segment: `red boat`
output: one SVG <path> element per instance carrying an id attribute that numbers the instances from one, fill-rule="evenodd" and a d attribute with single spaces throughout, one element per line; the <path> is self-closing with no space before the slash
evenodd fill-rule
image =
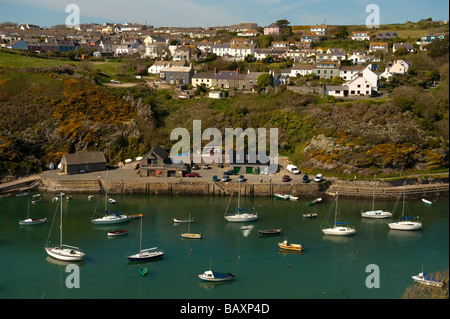
<path id="1" fill-rule="evenodd" d="M 108 236 L 119 236 L 128 234 L 128 231 L 126 230 L 121 230 L 117 231 L 112 231 L 107 233 Z"/>

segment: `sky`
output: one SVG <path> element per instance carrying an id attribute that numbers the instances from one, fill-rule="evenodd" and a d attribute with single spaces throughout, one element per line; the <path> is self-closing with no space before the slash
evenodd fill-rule
<path id="1" fill-rule="evenodd" d="M 408 21 L 416 22 L 430 17 L 434 20 L 449 20 L 449 0 L 401 0 L 397 1 L 387 0 L 228 0 L 96 0 L 0 0 L 0 22 L 8 21 L 23 24 L 37 24 L 44 28 L 59 24 L 64 24 L 70 13 L 66 13 L 66 6 L 70 4 L 76 4 L 80 11 L 80 23 L 100 23 L 109 22 L 118 23 L 135 22 L 156 27 L 208 27 L 230 25 L 245 22 L 252 22 L 264 27 L 278 20 L 285 19 L 289 21 L 291 25 L 313 25 L 318 24 L 339 25 L 363 25 L 371 12 L 366 12 L 366 7 L 370 4 L 377 4 L 380 14 L 380 24 L 401 23 Z"/>

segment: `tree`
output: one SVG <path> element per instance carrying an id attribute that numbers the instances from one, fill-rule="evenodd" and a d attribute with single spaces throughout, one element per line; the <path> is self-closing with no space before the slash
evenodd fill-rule
<path id="1" fill-rule="evenodd" d="M 264 73 L 257 78 L 257 85 L 258 91 L 262 91 L 265 87 L 272 84 L 272 82 L 273 78 L 271 74 L 267 73 Z"/>
<path id="2" fill-rule="evenodd" d="M 446 37 L 443 39 L 437 39 L 433 40 L 430 44 L 426 46 L 427 51 L 428 55 L 432 58 L 436 58 L 444 55 L 445 54 L 449 53 L 449 39 L 450 38 Z"/>

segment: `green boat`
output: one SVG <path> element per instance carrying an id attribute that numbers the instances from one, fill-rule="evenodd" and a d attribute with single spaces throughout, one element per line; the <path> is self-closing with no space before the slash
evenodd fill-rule
<path id="1" fill-rule="evenodd" d="M 311 206 L 321 202 L 322 200 L 322 198 L 317 198 L 307 204 L 309 206 Z"/>
<path id="2" fill-rule="evenodd" d="M 140 268 L 139 271 L 141 276 L 145 277 L 148 273 L 148 269 L 146 268 Z"/>

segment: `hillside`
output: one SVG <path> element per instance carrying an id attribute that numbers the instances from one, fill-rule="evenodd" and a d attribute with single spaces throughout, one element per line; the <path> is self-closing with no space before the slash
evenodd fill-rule
<path id="1" fill-rule="evenodd" d="M 177 127 L 184 127 L 192 131 L 192 120 L 202 120 L 202 128 L 215 127 L 223 131 L 227 127 L 279 128 L 280 154 L 287 156 L 304 171 L 312 173 L 319 171 L 343 177 L 402 174 L 406 171 L 436 172 L 448 169 L 448 155 L 449 145 L 448 54 L 448 50 L 432 58 L 424 54 L 414 57 L 414 70 L 404 78 L 387 85 L 389 94 L 380 99 L 345 101 L 295 93 L 283 87 L 274 88 L 267 93 L 237 95 L 220 100 L 212 100 L 202 96 L 188 100 L 172 100 L 170 91 L 153 89 L 143 83 L 131 88 L 110 88 L 100 84 L 118 76 L 126 76 L 123 71 L 130 68 L 130 63 L 95 62 L 88 64 L 82 62 L 46 59 L 13 55 L 0 52 L 0 167 L 1 177 L 11 174 L 22 175 L 42 170 L 51 163 L 58 164 L 62 153 L 86 150 L 102 150 L 109 162 L 114 163 L 145 154 L 150 148 L 159 144 L 169 150 L 174 142 L 169 140 L 170 132 Z M 438 87 L 423 86 L 430 74 L 441 79 Z"/>

